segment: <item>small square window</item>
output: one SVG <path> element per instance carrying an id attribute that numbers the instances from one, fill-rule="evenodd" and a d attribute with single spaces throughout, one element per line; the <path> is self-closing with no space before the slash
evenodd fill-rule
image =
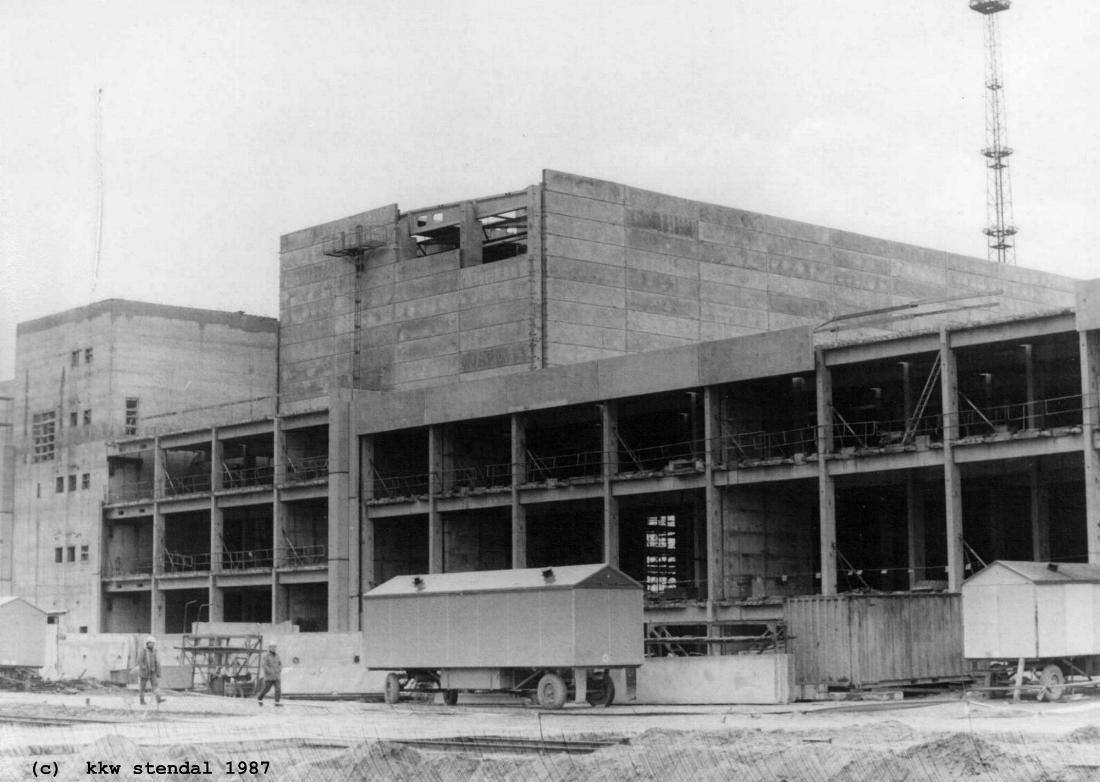
<path id="1" fill-rule="evenodd" d="M 77 478 L 76 474 L 70 474 L 68 477 L 68 491 L 75 491 L 77 487 Z"/>
<path id="2" fill-rule="evenodd" d="M 59 563 L 63 562 L 63 549 L 59 547 L 55 549 L 55 563 Z"/>
<path id="3" fill-rule="evenodd" d="M 74 367 L 78 366 L 80 359 L 80 350 L 71 351 L 70 360 L 70 366 Z"/>
<path id="4" fill-rule="evenodd" d="M 79 629 L 79 633 L 84 634 L 88 633 L 88 626 L 80 626 Z"/>
<path id="5" fill-rule="evenodd" d="M 70 426 L 75 427 L 78 423 L 78 414 L 75 410 L 70 413 Z"/>
<path id="6" fill-rule="evenodd" d="M 90 473 L 84 473 L 81 477 L 81 489 L 90 489 Z"/>
<path id="7" fill-rule="evenodd" d="M 89 347 L 84 350 L 84 360 L 86 364 L 91 363 L 93 358 L 93 348 Z"/>
<path id="8" fill-rule="evenodd" d="M 65 480 L 63 476 L 57 476 L 55 483 L 55 491 L 58 493 L 63 493 L 65 489 Z"/>
<path id="9" fill-rule="evenodd" d="M 51 615 L 47 617 L 47 625 L 57 625 L 57 615 Z"/>
<path id="10" fill-rule="evenodd" d="M 89 545 L 82 545 L 80 548 L 80 562 L 89 562 Z"/>
<path id="11" fill-rule="evenodd" d="M 92 423 L 92 415 L 90 409 L 85 409 L 83 412 L 83 423 L 86 427 Z"/>
<path id="12" fill-rule="evenodd" d="M 75 546 L 68 546 L 66 550 L 68 562 L 74 562 L 76 557 L 75 556 L 76 553 Z"/>

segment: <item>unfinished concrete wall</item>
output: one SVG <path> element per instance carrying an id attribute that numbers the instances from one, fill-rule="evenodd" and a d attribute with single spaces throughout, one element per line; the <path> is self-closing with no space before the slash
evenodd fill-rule
<path id="1" fill-rule="evenodd" d="M 99 628 L 97 581 L 102 569 L 100 519 L 108 475 L 104 441 L 146 431 L 146 418 L 170 411 L 256 397 L 270 397 L 275 391 L 276 320 L 232 313 L 118 300 L 109 300 L 20 324 L 17 331 L 16 378 L 13 384 L 15 468 L 13 587 L 46 610 L 64 610 L 61 630 L 67 632 Z M 35 416 L 52 415 L 53 432 L 51 452 L 35 454 Z"/>
<path id="2" fill-rule="evenodd" d="M 1003 316 L 1074 305 L 1073 283 L 1069 278 L 656 193 L 555 171 L 544 171 L 545 318 L 547 364 L 555 365 L 803 325 L 814 326 L 841 314 L 968 292 L 997 293 L 998 307 L 975 314 Z M 965 311 L 952 317 L 969 319 Z"/>
<path id="3" fill-rule="evenodd" d="M 813 593 L 817 587 L 813 575 L 819 569 L 815 552 L 817 496 L 816 485 L 787 484 L 728 487 L 722 491 L 722 523 L 724 592 L 730 598 L 770 595 L 789 595 Z"/>
<path id="4" fill-rule="evenodd" d="M 459 377 L 478 377 L 526 369 L 532 361 L 533 293 L 539 289 L 526 254 L 483 264 L 459 248 L 420 257 L 414 238 L 417 222 L 440 215 L 469 214 L 463 230 L 478 231 L 479 201 L 399 214 L 394 205 L 283 236 L 281 259 L 281 300 L 282 342 L 281 391 L 288 411 L 341 387 L 389 390 L 437 384 Z M 330 256 L 332 236 L 352 235 L 358 226 L 385 243 L 363 253 L 358 281 L 354 256 Z M 500 209 L 499 199 L 490 199 L 484 209 Z"/>

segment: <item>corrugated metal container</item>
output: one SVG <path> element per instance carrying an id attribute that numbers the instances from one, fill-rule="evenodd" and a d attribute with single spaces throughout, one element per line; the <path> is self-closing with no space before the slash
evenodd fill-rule
<path id="1" fill-rule="evenodd" d="M 22 598 L 16 597 L 0 597 L 0 667 L 40 667 L 45 666 L 47 614 Z"/>
<path id="2" fill-rule="evenodd" d="M 1076 563 L 1046 563 L 1011 561 L 996 561 L 969 579 L 962 586 L 964 649 L 966 658 L 1004 659 L 1064 657 L 1100 654 L 1100 567 Z"/>
<path id="3" fill-rule="evenodd" d="M 892 594 L 790 597 L 784 606 L 789 637 L 788 650 L 794 658 L 796 684 L 804 686 L 836 686 L 861 687 L 954 679 L 966 675 L 962 646 L 962 627 L 959 594 Z"/>
<path id="4" fill-rule="evenodd" d="M 643 658 L 642 586 L 607 564 L 563 567 L 400 576 L 389 580 L 363 596 L 364 662 L 370 668 L 388 669 L 621 667 L 641 665 Z"/>

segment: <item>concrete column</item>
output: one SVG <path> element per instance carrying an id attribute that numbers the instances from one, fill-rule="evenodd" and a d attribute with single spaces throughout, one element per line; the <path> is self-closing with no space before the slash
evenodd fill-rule
<path id="1" fill-rule="evenodd" d="M 909 584 L 911 589 L 919 582 L 926 579 L 925 569 L 926 565 L 925 540 L 924 499 L 919 486 L 911 472 L 906 476 L 906 501 L 907 515 Z"/>
<path id="2" fill-rule="evenodd" d="M 346 503 L 346 510 L 348 522 L 348 575 L 349 621 L 348 629 L 355 631 L 360 629 L 361 600 L 362 588 L 361 553 L 360 475 L 361 473 L 359 440 L 352 425 L 348 433 L 348 493 Z"/>
<path id="3" fill-rule="evenodd" d="M 428 515 L 429 553 L 429 573 L 444 573 L 444 535 L 442 514 L 438 509 L 438 495 L 442 488 L 440 480 L 443 461 L 443 438 L 439 426 L 430 426 L 429 431 L 428 457 L 429 475 Z"/>
<path id="4" fill-rule="evenodd" d="M 222 572 L 224 549 L 224 510 L 218 506 L 216 498 L 212 496 L 210 500 L 210 539 L 211 575 Z"/>
<path id="5" fill-rule="evenodd" d="M 1036 377 L 1034 365 L 1034 350 L 1031 344 L 1021 345 L 1024 353 L 1026 388 L 1026 418 L 1025 425 L 1028 430 L 1039 429 L 1036 405 Z"/>
<path id="6" fill-rule="evenodd" d="M 163 590 L 154 587 L 151 594 L 151 620 L 150 622 L 151 634 L 164 634 L 166 625 L 165 608 L 165 596 Z"/>
<path id="7" fill-rule="evenodd" d="M 372 436 L 361 436 L 359 440 L 359 480 L 361 496 L 359 504 L 360 524 L 360 568 L 361 592 L 369 591 L 376 583 L 373 519 L 370 518 L 370 506 L 368 501 L 373 498 L 374 486 L 374 440 Z"/>
<path id="8" fill-rule="evenodd" d="M 212 428 L 211 433 L 211 473 L 210 478 L 212 491 L 217 492 L 224 488 L 224 471 L 223 467 L 224 459 L 224 444 L 220 439 L 216 428 Z"/>
<path id="9" fill-rule="evenodd" d="M 350 404 L 346 393 L 338 393 L 331 397 L 329 409 L 329 476 L 328 517 L 328 610 L 330 631 L 350 631 L 349 596 L 358 592 L 349 581 L 349 534 L 351 522 L 348 512 L 348 499 L 351 493 L 349 470 L 349 451 L 351 447 L 351 427 Z"/>
<path id="10" fill-rule="evenodd" d="M 521 500 L 519 487 L 526 482 L 526 421 L 522 414 L 515 413 L 510 416 L 511 434 L 511 534 L 512 568 L 523 568 L 527 567 L 527 528 L 526 509 Z"/>
<path id="11" fill-rule="evenodd" d="M 947 569 L 948 591 L 958 592 L 964 579 L 963 519 L 961 477 L 960 470 L 954 459 L 954 442 L 958 439 L 959 429 L 957 375 L 957 367 L 954 353 L 950 346 L 949 336 L 946 329 L 940 329 L 941 392 L 943 419 L 943 449 L 945 484 L 945 516 L 947 555 Z"/>
<path id="12" fill-rule="evenodd" d="M 609 400 L 601 405 L 602 467 L 604 519 L 603 549 L 603 559 L 605 563 L 617 567 L 619 563 L 620 539 L 620 520 L 618 499 L 612 493 L 612 477 L 618 473 L 618 407 L 616 402 Z"/>
<path id="13" fill-rule="evenodd" d="M 833 417 L 831 372 L 825 364 L 823 351 L 819 348 L 815 352 L 815 365 L 818 444 L 819 522 L 821 562 L 820 566 L 821 580 L 821 595 L 832 595 L 836 593 L 837 570 L 836 541 L 837 536 L 834 480 L 829 472 L 829 456 L 833 449 Z"/>
<path id="14" fill-rule="evenodd" d="M 719 435 L 721 431 L 721 399 L 719 387 L 709 386 L 704 389 L 704 467 L 705 487 L 704 491 L 705 543 L 705 554 L 703 559 L 707 581 L 707 615 L 709 622 L 716 619 L 716 603 L 724 597 L 724 554 L 721 504 L 722 498 L 715 481 L 715 462 L 724 454 L 724 445 Z M 708 645 L 708 653 L 717 645 Z"/>
<path id="15" fill-rule="evenodd" d="M 155 437 L 153 441 L 153 447 L 154 463 L 153 467 L 154 495 L 154 499 L 158 499 L 166 496 L 165 475 L 165 461 L 159 437 Z"/>
<path id="16" fill-rule="evenodd" d="M 914 411 L 914 403 L 912 391 L 912 366 L 910 361 L 900 361 L 899 365 L 902 377 L 903 393 L 903 413 L 907 428 Z"/>
<path id="17" fill-rule="evenodd" d="M 465 267 L 479 265 L 483 263 L 483 231 L 477 218 L 475 202 L 465 202 L 462 206 L 462 220 L 460 240 L 461 248 L 461 265 Z"/>
<path id="18" fill-rule="evenodd" d="M 216 585 L 209 590 L 208 597 L 207 614 L 207 621 L 212 622 L 219 622 L 224 621 L 224 589 Z"/>
<path id="19" fill-rule="evenodd" d="M 1032 558 L 1037 561 L 1050 560 L 1050 541 L 1049 493 L 1038 463 L 1034 462 L 1030 465 L 1029 476 L 1030 498 L 1030 515 L 1032 535 Z"/>
<path id="20" fill-rule="evenodd" d="M 1100 428 L 1100 352 L 1100 331 L 1079 331 L 1081 363 L 1083 410 L 1083 436 L 1084 476 L 1086 508 L 1088 563 L 1100 564 L 1100 454 L 1097 450 L 1097 433 Z"/>
<path id="21" fill-rule="evenodd" d="M 536 369 L 546 367 L 546 347 L 545 343 L 546 321 L 546 303 L 545 286 L 546 282 L 544 248 L 543 190 L 541 185 L 533 185 L 527 188 L 528 212 L 528 279 L 530 288 L 529 339 L 531 354 L 531 368 Z"/>

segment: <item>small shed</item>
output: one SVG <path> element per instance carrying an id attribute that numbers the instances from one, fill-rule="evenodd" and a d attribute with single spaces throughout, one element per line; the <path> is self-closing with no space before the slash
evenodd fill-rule
<path id="1" fill-rule="evenodd" d="M 47 613 L 20 597 L 0 597 L 0 667 L 26 667 L 39 668 L 45 666 Z"/>
<path id="2" fill-rule="evenodd" d="M 962 584 L 964 653 L 967 658 L 1002 659 L 1033 658 L 1059 658 L 1100 654 L 1100 567 L 1081 563 L 1052 563 L 1021 561 L 995 561 Z"/>
<path id="3" fill-rule="evenodd" d="M 363 595 L 364 661 L 369 668 L 397 669 L 625 667 L 642 665 L 644 652 L 643 598 L 640 584 L 608 564 L 397 576 Z"/>

